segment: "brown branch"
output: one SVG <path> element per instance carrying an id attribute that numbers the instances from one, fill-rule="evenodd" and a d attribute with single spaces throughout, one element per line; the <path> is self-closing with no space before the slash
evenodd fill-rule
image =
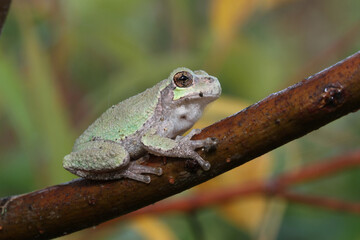
<path id="1" fill-rule="evenodd" d="M 196 195 L 185 199 L 170 201 L 148 206 L 144 208 L 126 215 L 126 217 L 132 217 L 145 214 L 156 214 L 170 212 L 190 212 L 203 207 L 219 204 L 222 204 L 230 201 L 235 198 L 244 197 L 256 194 L 263 194 L 280 197 L 290 202 L 294 202 L 336 211 L 345 211 L 354 214 L 360 214 L 360 202 L 347 202 L 342 200 L 316 196 L 312 196 L 291 192 L 293 191 L 283 189 L 278 186 L 270 186 L 265 183 L 256 182 L 258 183 L 248 183 L 248 185 L 243 185 L 239 187 L 235 187 L 207 193 Z"/>
<path id="2" fill-rule="evenodd" d="M 0 0 L 0 34 L 1 36 L 2 29 L 10 7 L 11 1 L 12 0 Z"/>
<path id="3" fill-rule="evenodd" d="M 341 200 L 324 197 L 314 196 L 309 196 L 297 193 L 294 193 L 290 191 L 282 191 L 276 194 L 278 196 L 287 200 L 288 201 L 314 206 L 326 209 L 328 209 L 336 211 L 343 211 L 348 212 L 354 214 L 360 214 L 360 203 L 356 202 L 355 203 L 343 201 Z"/>
<path id="4" fill-rule="evenodd" d="M 360 151 L 350 153 L 346 154 L 329 159 L 313 164 L 303 167 L 297 170 L 286 173 L 280 176 L 275 180 L 275 184 L 283 187 L 287 187 L 294 184 L 306 182 L 314 180 L 349 169 L 351 169 L 360 165 Z"/>
<path id="5" fill-rule="evenodd" d="M 360 214 L 360 202 L 347 202 L 342 200 L 323 197 L 305 195 L 300 193 L 295 193 L 289 190 L 281 188 L 281 186 L 272 186 L 264 182 L 252 182 L 245 185 L 245 184 L 239 187 L 235 187 L 218 190 L 213 192 L 203 193 L 179 200 L 169 201 L 159 203 L 151 205 L 126 215 L 126 217 L 132 217 L 145 214 L 156 214 L 170 212 L 190 212 L 205 207 L 213 205 L 222 204 L 230 201 L 235 198 L 251 196 L 251 195 L 258 194 L 276 196 L 291 202 L 295 202 L 337 211 L 345 211 L 354 214 Z"/>
<path id="6" fill-rule="evenodd" d="M 212 164 L 212 168 L 206 172 L 189 164 L 184 165 L 184 160 L 167 159 L 167 164 L 163 166 L 164 174 L 160 177 L 152 177 L 152 182 L 148 185 L 130 180 L 110 181 L 91 181 L 80 179 L 23 195 L 14 199 L 9 202 L 7 198 L 0 200 L 1 205 L 8 203 L 4 214 L 0 215 L 0 239 L 29 239 L 38 238 L 45 239 L 59 236 L 92 226 L 143 207 L 187 189 L 227 171 L 290 141 L 318 128 L 340 117 L 360 108 L 360 51 L 352 56 L 337 64 L 282 91 L 272 95 L 234 115 L 204 129 L 201 133 L 193 138 L 198 139 L 209 137 L 216 137 L 220 140 L 216 151 L 201 155 Z M 150 165 L 161 165 L 162 159 L 153 157 Z"/>
<path id="7" fill-rule="evenodd" d="M 224 188 L 219 191 L 219 190 L 198 194 L 182 199 L 169 201 L 165 201 L 154 204 L 133 212 L 125 216 L 127 217 L 131 217 L 145 214 L 149 214 L 171 212 L 190 212 L 194 210 L 208 206 L 214 205 L 231 201 L 233 199 L 239 197 L 245 197 L 256 194 L 262 194 L 270 191 L 270 188 L 263 182 L 251 182 L 251 183 L 240 185 L 242 186 Z M 272 187 L 271 191 L 273 191 Z"/>
<path id="8" fill-rule="evenodd" d="M 356 214 L 360 214 L 360 203 L 352 203 L 334 199 L 311 196 L 291 192 L 288 188 L 296 184 L 319 179 L 351 168 L 360 166 L 360 151 L 358 151 L 329 159 L 306 166 L 294 171 L 284 173 L 271 180 L 248 182 L 239 186 L 231 187 L 215 191 L 198 194 L 178 200 L 166 201 L 166 200 L 130 213 L 125 217 L 131 217 L 143 214 L 152 214 L 163 213 L 173 211 L 177 211 L 186 212 L 212 205 L 221 204 L 230 201 L 235 198 L 244 197 L 257 194 L 277 196 L 289 201 L 311 205 L 333 210 L 342 211 L 347 211 Z"/>

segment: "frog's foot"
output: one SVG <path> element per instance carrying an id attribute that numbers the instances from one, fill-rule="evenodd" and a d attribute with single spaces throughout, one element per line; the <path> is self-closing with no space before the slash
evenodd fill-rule
<path id="1" fill-rule="evenodd" d="M 126 170 L 119 174 L 120 175 L 123 177 L 128 178 L 146 183 L 150 183 L 152 181 L 151 180 L 150 176 L 141 174 L 153 174 L 158 176 L 162 175 L 163 172 L 161 168 L 159 167 L 156 168 L 139 164 L 135 162 L 130 162 Z"/>
<path id="2" fill-rule="evenodd" d="M 163 172 L 161 167 L 152 167 L 138 164 L 135 162 L 130 162 L 129 167 L 128 166 L 127 170 L 137 174 L 144 174 L 142 173 L 150 174 L 154 174 L 158 176 L 161 176 Z"/>
<path id="3" fill-rule="evenodd" d="M 115 178 L 127 178 L 138 181 L 143 182 L 148 184 L 152 181 L 151 180 L 150 176 L 146 175 L 142 175 L 138 173 L 135 173 L 129 170 L 126 170 L 122 172 L 114 175 Z"/>
<path id="4" fill-rule="evenodd" d="M 77 150 L 64 157 L 64 163 L 63 161 L 64 168 L 81 177 L 94 180 L 114 180 L 124 178 L 128 178 L 146 183 L 150 183 L 150 177 L 141 174 L 146 173 L 160 175 L 162 174 L 162 169 L 140 165 L 130 161 L 130 156 L 126 149 L 117 143 L 116 142 L 100 140 L 96 140 L 80 145 Z M 142 159 L 146 161 L 146 156 Z"/>
<path id="5" fill-rule="evenodd" d="M 188 135 L 184 136 L 177 136 L 174 140 L 159 136 L 148 134 L 150 135 L 144 135 L 142 139 L 142 143 L 144 144 L 144 148 L 149 152 L 155 155 L 162 156 L 174 157 L 183 158 L 190 158 L 196 160 L 199 165 L 206 171 L 210 169 L 211 166 L 209 162 L 204 160 L 194 149 L 203 148 L 206 150 L 212 147 L 218 143 L 215 139 L 209 138 L 201 140 L 190 140 L 194 136 L 202 131 L 199 129 L 193 129 Z M 162 146 L 156 145 L 152 143 L 151 139 L 156 139 L 160 139 L 163 144 Z"/>
<path id="6" fill-rule="evenodd" d="M 180 136 L 180 138 L 178 140 L 179 135 L 176 140 L 181 141 L 190 142 L 194 149 L 200 148 L 204 148 L 205 151 L 207 151 L 218 144 L 218 140 L 215 138 L 208 138 L 200 140 L 191 140 L 191 138 L 195 135 L 199 134 L 201 131 L 201 129 L 194 129 L 190 131 L 190 133 L 185 136 Z"/>
<path id="7" fill-rule="evenodd" d="M 208 138 L 200 140 L 191 140 L 191 138 L 195 135 L 199 134 L 202 131 L 199 129 L 193 129 L 190 133 L 185 136 L 179 136 L 174 140 L 179 143 L 177 144 L 182 147 L 183 151 L 184 152 L 178 155 L 196 160 L 199 165 L 206 171 L 210 169 L 211 166 L 209 162 L 204 160 L 195 150 L 195 149 L 202 148 L 206 151 L 207 151 L 216 145 L 218 142 L 216 138 Z"/>

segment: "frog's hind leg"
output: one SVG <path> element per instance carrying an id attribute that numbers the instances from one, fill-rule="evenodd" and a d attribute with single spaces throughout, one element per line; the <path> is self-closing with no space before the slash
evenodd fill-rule
<path id="1" fill-rule="evenodd" d="M 125 148 L 118 143 L 112 141 L 98 140 L 94 141 L 88 142 L 77 146 L 75 150 L 64 158 L 63 164 L 64 168 L 77 175 L 84 178 L 96 180 L 112 180 L 124 178 L 128 178 L 146 183 L 150 182 L 150 176 L 141 175 L 144 173 L 160 175 L 162 174 L 162 168 L 155 168 L 141 165 L 135 162 L 131 162 L 129 153 L 125 149 Z"/>
<path id="2" fill-rule="evenodd" d="M 77 145 L 73 152 L 64 157 L 63 166 L 66 169 L 75 174 L 85 178 L 102 179 L 106 180 L 109 178 L 101 178 L 102 173 L 107 173 L 111 172 L 120 171 L 128 165 L 130 161 L 130 157 L 128 152 L 126 151 L 124 147 L 117 143 L 112 141 L 96 140 Z"/>

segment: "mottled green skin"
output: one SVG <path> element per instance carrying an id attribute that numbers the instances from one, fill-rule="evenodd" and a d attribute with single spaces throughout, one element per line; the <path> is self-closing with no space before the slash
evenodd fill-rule
<path id="1" fill-rule="evenodd" d="M 124 148 L 120 147 L 114 147 L 112 142 L 102 141 L 95 141 L 82 144 L 80 149 L 72 154 L 71 163 L 66 163 L 70 166 L 76 166 L 76 168 L 86 171 L 101 172 L 101 170 L 107 169 L 107 170 L 116 168 L 116 166 L 120 166 L 125 163 L 130 161 L 130 157 Z M 103 159 L 107 159 L 107 161 L 102 161 Z"/>
<path id="2" fill-rule="evenodd" d="M 154 86 L 150 88 L 111 107 L 105 112 L 91 125 L 88 128 L 75 142 L 74 150 L 78 149 L 79 145 L 80 144 L 91 141 L 94 137 L 106 140 L 119 141 L 133 134 L 141 128 L 150 118 L 154 113 L 159 101 L 161 91 L 169 84 L 169 80 L 165 79 Z"/>

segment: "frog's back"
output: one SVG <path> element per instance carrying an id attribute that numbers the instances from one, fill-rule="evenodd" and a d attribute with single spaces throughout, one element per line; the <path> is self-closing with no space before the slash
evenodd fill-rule
<path id="1" fill-rule="evenodd" d="M 167 85 L 168 80 L 166 79 L 150 88 L 111 107 L 105 112 L 91 125 L 85 131 L 75 142 L 75 146 L 82 143 L 90 141 L 97 138 L 116 141 L 123 139 L 127 136 L 133 134 L 143 126 L 143 125 L 154 113 L 159 101 L 161 92 Z"/>

